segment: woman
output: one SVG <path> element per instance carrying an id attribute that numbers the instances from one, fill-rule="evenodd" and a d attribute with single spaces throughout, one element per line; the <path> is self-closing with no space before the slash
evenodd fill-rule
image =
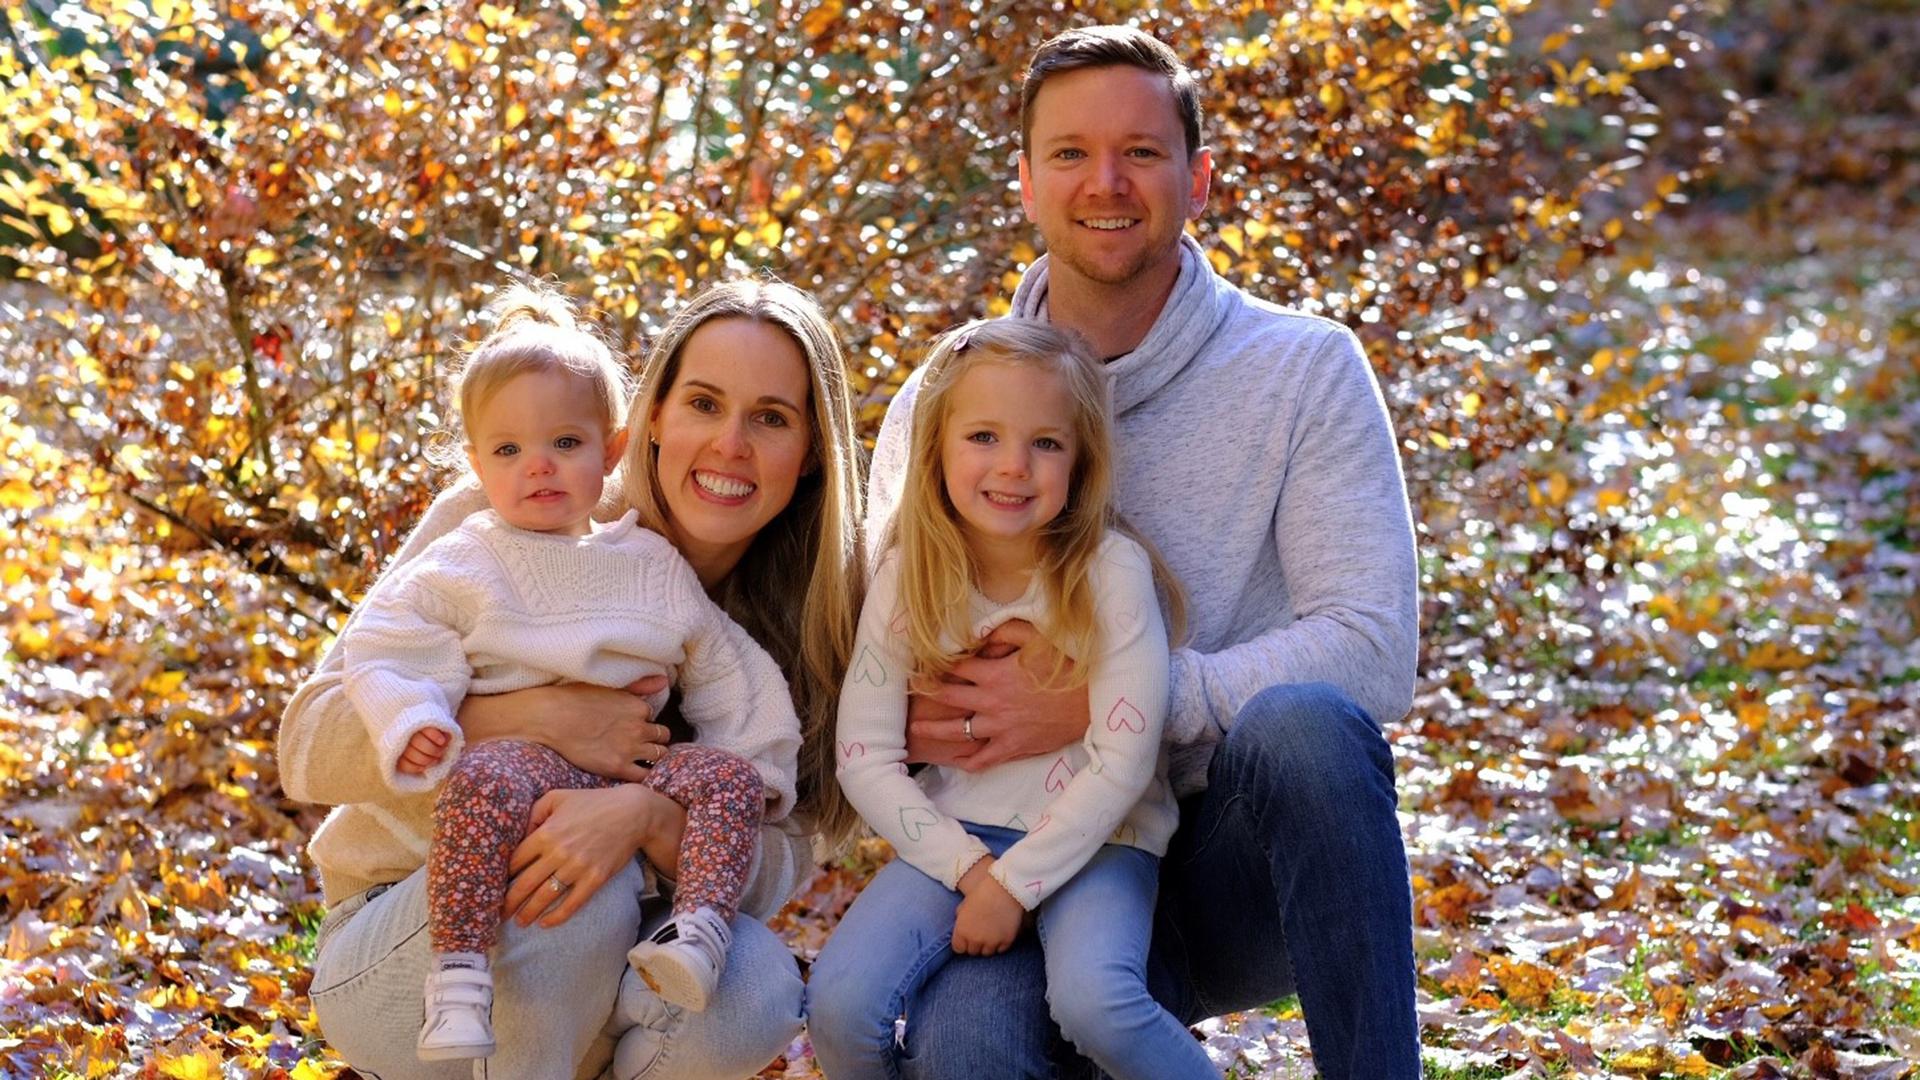
<path id="1" fill-rule="evenodd" d="M 632 409 L 622 488 L 640 523 L 668 537 L 692 565 L 706 590 L 780 663 L 805 729 L 796 818 L 834 840 L 854 821 L 833 780 L 831 729 L 859 605 L 859 458 L 839 341 L 809 296 L 785 284 L 744 281 L 709 288 L 676 314 L 645 361 Z M 763 924 L 813 869 L 805 825 L 768 826 L 741 908 L 727 970 L 706 1012 L 670 1010 L 626 969 L 625 952 L 637 939 L 653 875 L 672 880 L 685 815 L 677 803 L 635 782 L 609 788 L 552 792 L 536 806 L 531 831 L 516 851 L 495 969 L 493 1016 L 500 1048 L 488 1062 L 490 1076 L 563 1079 L 611 1070 L 614 1077 L 736 1077 L 753 1073 L 783 1050 L 801 1026 L 801 984 L 792 957 Z M 330 908 L 319 932 L 310 996 L 328 1041 L 357 1070 L 394 1078 L 465 1076 L 466 1063 L 420 1063 L 413 1050 L 428 951 L 422 854 L 375 866 L 317 840 L 312 849 Z M 633 693 L 575 684 L 539 688 L 463 702 L 458 718 L 469 741 L 522 737 L 543 743 L 583 769 L 631 782 L 662 754 L 670 733 Z M 343 807 L 375 827 L 398 820 L 364 726 L 343 697 L 338 641 L 288 707 L 278 738 L 283 787 L 295 799 Z M 399 565 L 485 503 L 476 485 L 467 481 L 440 495 L 394 560 Z"/>

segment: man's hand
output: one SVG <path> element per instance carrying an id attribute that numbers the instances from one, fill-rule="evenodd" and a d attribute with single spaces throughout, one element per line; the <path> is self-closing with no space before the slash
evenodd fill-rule
<path id="1" fill-rule="evenodd" d="M 452 738 L 446 732 L 433 728 L 423 728 L 411 736 L 396 765 L 396 771 L 401 774 L 420 777 L 441 761 Z"/>
<path id="2" fill-rule="evenodd" d="M 953 952 L 964 955 L 989 956 L 1005 952 L 1016 940 L 1026 915 L 1025 909 L 987 872 L 995 860 L 990 856 L 981 859 L 961 878 L 959 885 L 964 897 L 956 912 L 952 943 Z"/>
<path id="3" fill-rule="evenodd" d="M 960 661 L 944 682 L 918 687 L 908 702 L 907 760 L 954 766 L 973 772 L 1009 760 L 1052 753 L 1083 738 L 1090 720 L 1086 685 L 1066 689 L 1051 688 L 1058 651 L 1028 623 L 1017 619 L 997 627 L 972 657 Z M 1061 673 L 1072 671 L 1069 660 Z"/>

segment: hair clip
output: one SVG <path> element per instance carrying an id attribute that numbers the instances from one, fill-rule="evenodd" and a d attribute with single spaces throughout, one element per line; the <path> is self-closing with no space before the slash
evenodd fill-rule
<path id="1" fill-rule="evenodd" d="M 969 329 L 962 332 L 955 340 L 951 352 L 956 355 L 964 352 L 970 347 L 976 330 Z"/>

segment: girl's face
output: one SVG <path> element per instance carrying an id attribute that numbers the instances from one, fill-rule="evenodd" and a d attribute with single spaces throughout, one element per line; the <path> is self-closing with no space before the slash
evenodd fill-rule
<path id="1" fill-rule="evenodd" d="M 988 361 L 977 362 L 962 374 L 949 393 L 946 425 L 939 442 L 945 492 L 958 513 L 961 531 L 977 555 L 996 552 L 1036 555 L 1039 532 L 1059 515 L 1067 502 L 1076 455 L 1074 402 L 1062 378 L 1040 366 Z"/>
<path id="2" fill-rule="evenodd" d="M 593 388 L 585 379 L 564 371 L 537 371 L 518 375 L 497 388 L 466 420 L 468 458 L 493 509 L 511 525 L 533 531 L 582 536 L 591 531 L 591 513 L 600 500 L 604 479 L 618 460 L 627 438 L 624 429 L 611 434 Z"/>
<path id="3" fill-rule="evenodd" d="M 753 319 L 722 316 L 702 324 L 682 344 L 675 381 L 661 393 L 648 420 L 649 437 L 656 445 L 656 478 L 669 536 L 705 584 L 711 586 L 734 568 L 760 530 L 789 505 L 800 476 L 811 464 L 810 380 L 804 353 L 783 329 Z"/>

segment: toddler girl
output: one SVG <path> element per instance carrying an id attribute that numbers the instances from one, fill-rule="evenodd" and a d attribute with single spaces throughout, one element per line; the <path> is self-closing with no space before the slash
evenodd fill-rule
<path id="1" fill-rule="evenodd" d="M 677 675 L 683 714 L 700 743 L 669 746 L 644 781 L 688 811 L 672 920 L 628 957 L 644 979 L 669 1002 L 702 1010 L 718 979 L 762 822 L 784 816 L 793 804 L 799 727 L 783 678 L 772 660 L 704 594 L 694 572 L 666 538 L 637 526 L 634 513 L 601 527 L 591 517 L 629 434 L 622 424 L 626 376 L 610 349 L 576 320 L 569 304 L 557 295 L 517 286 L 496 306 L 496 328 L 470 355 L 457 377 L 456 398 L 466 457 L 490 504 L 404 566 L 396 583 L 360 609 L 345 648 L 345 690 L 382 752 L 383 777 L 397 795 L 436 799 L 428 865 L 429 931 L 436 962 L 426 984 L 424 1021 L 416 1048 L 422 1060 L 486 1057 L 494 1051 L 488 952 L 496 943 L 514 850 L 526 834 L 535 800 L 550 790 L 612 786 L 616 782 L 581 770 L 542 745 L 506 740 L 466 746 L 453 713 L 466 695 L 501 693 L 564 680 L 620 688 L 652 675 Z M 541 884 L 558 902 L 575 883 L 553 876 Z"/>
<path id="2" fill-rule="evenodd" d="M 817 1061 L 832 1080 L 898 1075 L 892 1056 L 910 1040 L 917 992 L 950 953 L 987 955 L 1008 949 L 1032 913 L 1044 949 L 1050 1010 L 1066 1036 L 1110 1075 L 1160 1079 L 1219 1075 L 1187 1028 L 1151 999 L 1144 979 L 1159 863 L 1178 820 L 1160 741 L 1168 690 L 1169 644 L 1155 593 L 1157 558 L 1120 530 L 1111 503 L 1112 452 L 1107 377 L 1076 337 L 1038 321 L 1007 319 L 965 326 L 936 344 L 915 410 L 910 460 L 902 503 L 864 608 L 839 710 L 838 773 L 848 799 L 901 856 L 878 873 L 831 936 L 809 978 L 809 1026 Z M 1027 620 L 1064 658 L 1048 676 L 1055 685 L 1085 684 L 1092 720 L 1083 741 L 1059 753 L 972 770 L 932 766 L 911 777 L 904 763 L 909 677 L 944 673 L 1002 623 Z M 896 1039 L 895 1024 L 905 1011 L 908 1028 Z"/>

